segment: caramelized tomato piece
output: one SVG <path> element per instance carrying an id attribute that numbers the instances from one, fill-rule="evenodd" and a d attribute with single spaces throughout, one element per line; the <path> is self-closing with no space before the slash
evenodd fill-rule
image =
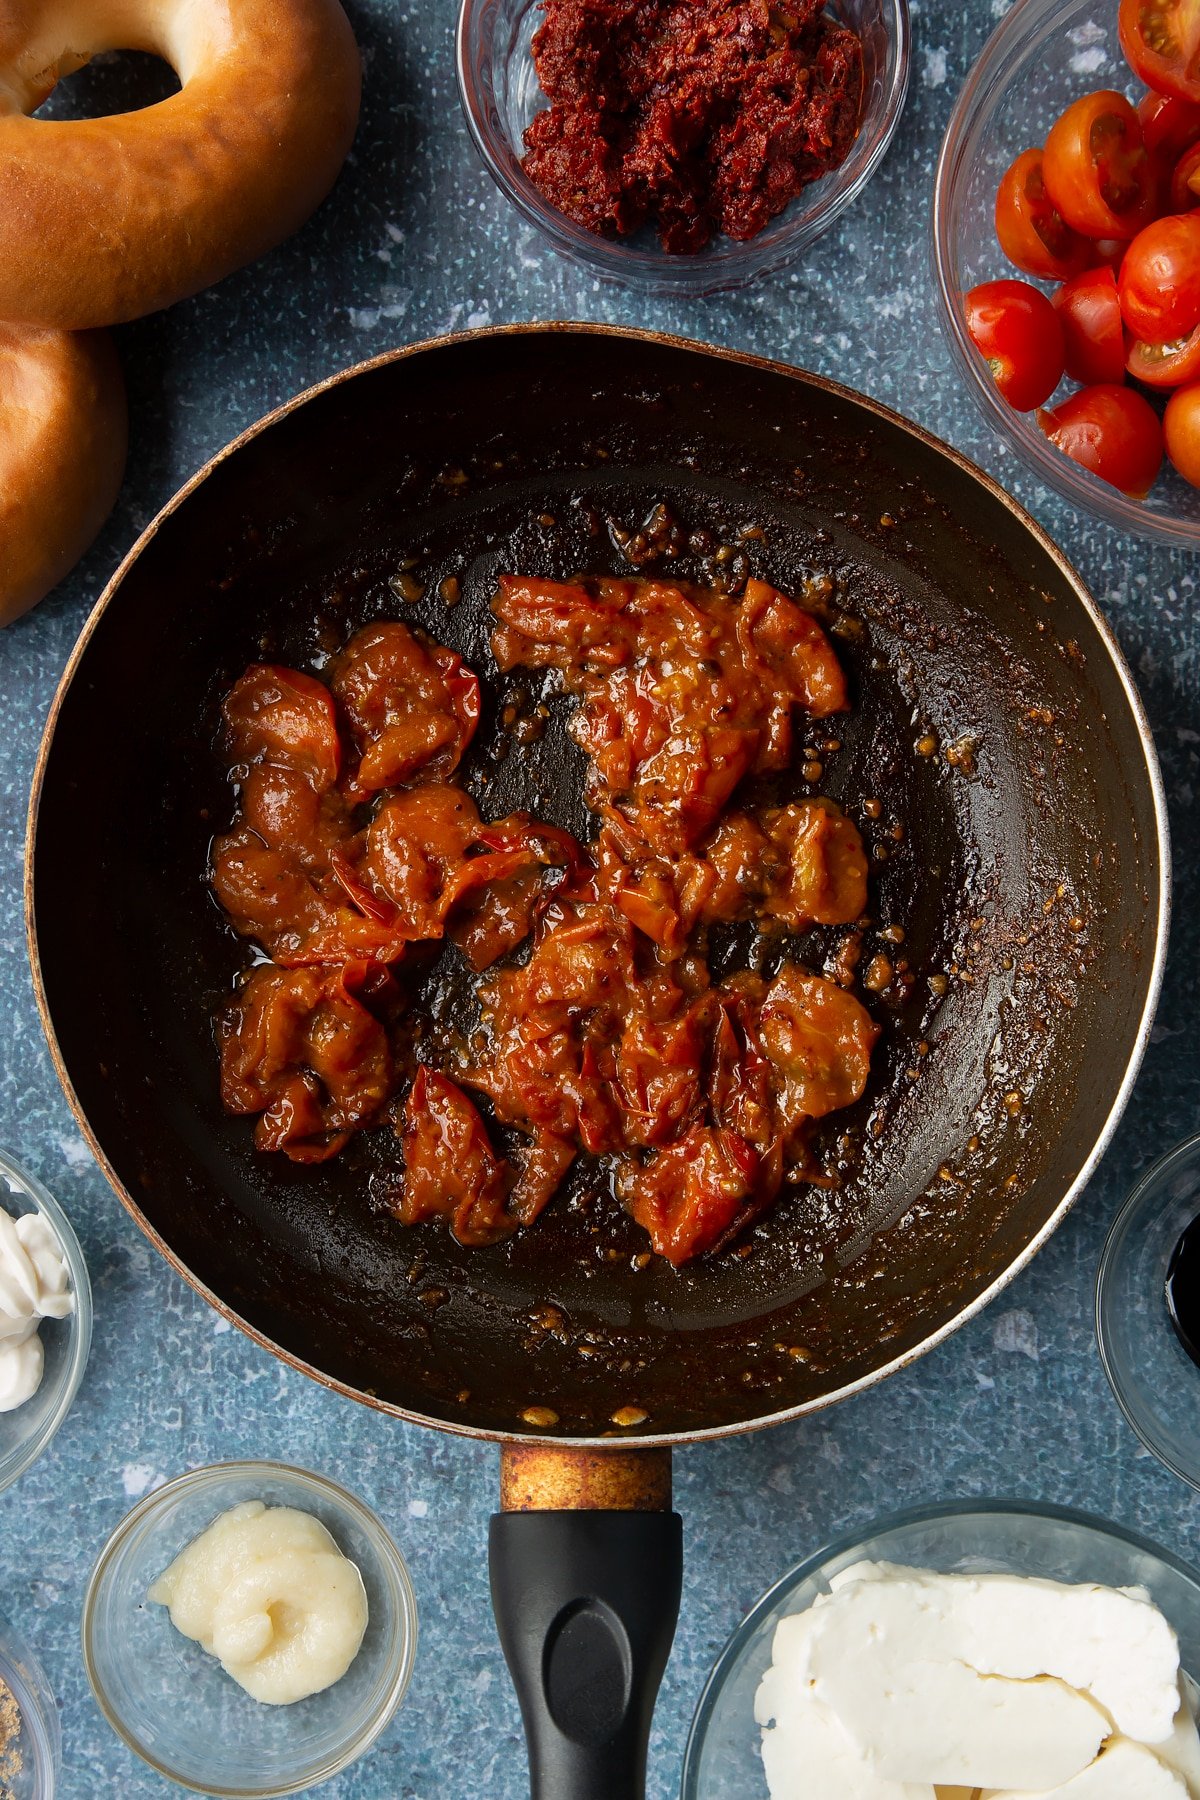
<path id="1" fill-rule="evenodd" d="M 401 924 L 413 939 L 441 937 L 445 912 L 444 896 L 478 837 L 481 822 L 473 802 L 460 787 L 433 783 L 389 796 L 378 809 L 369 827 L 361 874 L 373 891 L 393 904 Z"/>
<path id="2" fill-rule="evenodd" d="M 500 575 L 491 608 L 500 625 L 492 635 L 492 652 L 500 668 L 507 671 L 517 666 L 569 668 L 578 665 L 606 669 L 627 660 L 632 652 L 628 632 L 620 620 L 620 603 L 628 583 L 597 582 L 598 597 L 581 585 Z"/>
<path id="3" fill-rule="evenodd" d="M 531 929 L 534 911 L 543 892 L 544 869 L 526 852 L 479 856 L 465 867 L 475 878 L 474 884 L 456 895 L 455 908 L 446 930 L 476 973 L 484 970 L 522 943 Z M 505 876 L 497 866 L 508 861 L 513 871 Z"/>
<path id="4" fill-rule="evenodd" d="M 814 717 L 823 717 L 847 710 L 849 704 L 843 671 L 825 632 L 815 617 L 766 583 L 751 578 L 736 618 L 738 639 L 746 650 L 748 663 L 752 657 L 780 681 L 787 696 Z"/>
<path id="5" fill-rule="evenodd" d="M 262 763 L 251 768 L 240 788 L 240 822 L 267 845 L 290 853 L 303 866 L 327 867 L 331 853 L 351 835 L 343 803 L 334 791 L 319 791 L 303 771 L 275 763 Z"/>
<path id="6" fill-rule="evenodd" d="M 833 801 L 821 797 L 765 811 L 760 818 L 736 809 L 727 812 L 700 850 L 668 860 L 631 844 L 628 832 L 613 833 L 604 825 L 600 837 L 602 886 L 624 915 L 671 958 L 682 954 L 695 924 L 776 919 L 795 932 L 813 925 L 853 922 L 866 906 L 867 861 L 858 830 Z"/>
<path id="7" fill-rule="evenodd" d="M 706 922 L 735 921 L 749 916 L 763 898 L 786 874 L 779 847 L 768 835 L 758 820 L 744 811 L 732 810 L 727 814 L 703 849 L 703 859 L 712 875 L 698 915 Z"/>
<path id="8" fill-rule="evenodd" d="M 294 1161 L 322 1161 L 340 1149 L 352 1131 L 375 1113 L 387 1096 L 392 1065 L 383 1027 L 347 988 L 348 970 L 338 968 L 285 970 L 263 965 L 251 974 L 219 1023 L 222 1101 L 229 1112 L 260 1115 L 254 1137 L 261 1150 L 281 1150 Z"/>
<path id="9" fill-rule="evenodd" d="M 797 932 L 812 924 L 837 924 L 855 922 L 865 910 L 867 895 L 867 860 L 858 829 L 833 801 L 821 797 L 765 812 L 762 826 L 779 853 L 779 872 L 766 885 L 765 912 Z"/>
<path id="10" fill-rule="evenodd" d="M 273 955 L 278 948 L 285 956 L 297 949 L 302 941 L 328 922 L 328 909 L 296 858 L 267 844 L 253 831 L 243 827 L 215 841 L 212 856 L 212 885 L 217 899 L 239 935 L 254 937 Z"/>
<path id="11" fill-rule="evenodd" d="M 405 1167 L 403 1189 L 398 1208 L 399 1220 L 408 1226 L 438 1216 L 447 1218 L 455 1238 L 468 1248 L 493 1244 L 512 1233 L 517 1222 L 504 1211 L 509 1181 L 505 1164 L 495 1155 L 479 1112 L 459 1087 L 445 1075 L 421 1064 L 406 1101 L 401 1132 Z"/>
<path id="12" fill-rule="evenodd" d="M 858 999 L 824 977 L 806 974 L 793 964 L 784 964 L 771 984 L 762 1003 L 758 1025 L 761 1047 L 780 1077 L 779 1114 L 789 1124 L 803 1117 L 820 1118 L 861 1098 L 867 1082 L 871 1051 L 880 1031 Z"/>
<path id="13" fill-rule="evenodd" d="M 332 786 L 339 778 L 341 754 L 334 703 L 327 688 L 310 675 L 274 665 L 251 665 L 227 695 L 222 708 L 230 751 L 236 763 L 266 761 L 290 767 L 307 775 L 319 792 Z"/>
<path id="14" fill-rule="evenodd" d="M 757 1036 L 757 1008 L 763 993 L 763 984 L 758 977 L 744 976 L 740 985 L 721 994 L 721 1010 L 713 1045 L 711 1068 L 711 1107 L 715 1123 L 736 1133 L 762 1151 L 769 1149 L 779 1135 L 774 1118 L 772 1065 L 762 1052 Z"/>
<path id="15" fill-rule="evenodd" d="M 256 832 L 244 826 L 213 843 L 212 882 L 215 895 L 238 934 L 255 939 L 283 968 L 330 962 L 393 961 L 402 955 L 407 939 L 390 918 L 380 918 L 349 902 L 350 895 L 334 876 L 332 863 L 326 865 L 326 875 L 306 864 L 303 854 L 266 845 Z M 324 891 L 323 878 L 331 891 Z"/>
<path id="16" fill-rule="evenodd" d="M 682 871 L 682 859 L 672 872 L 670 865 L 653 863 L 638 870 L 635 877 L 622 865 L 610 864 L 608 891 L 624 917 L 671 958 L 681 955 L 687 943 L 688 922 L 674 875 Z M 689 859 L 689 865 L 695 865 L 697 859 Z"/>
<path id="17" fill-rule="evenodd" d="M 625 1164 L 621 1172 L 620 1193 L 633 1218 L 648 1232 L 653 1250 L 677 1266 L 713 1248 L 730 1232 L 754 1194 L 760 1159 L 758 1153 L 735 1132 L 696 1125 L 677 1142 L 659 1151 L 643 1166 Z"/>
<path id="18" fill-rule="evenodd" d="M 361 629 L 334 661 L 331 673 L 332 692 L 349 719 L 361 759 L 349 785 L 352 797 L 360 799 L 401 782 L 449 772 L 456 767 L 477 726 L 480 706 L 478 680 L 454 652 L 444 646 L 427 646 L 402 623 L 385 623 Z"/>
<path id="19" fill-rule="evenodd" d="M 542 1132 L 532 1140 L 524 1151 L 518 1153 L 519 1171 L 517 1181 L 509 1197 L 508 1208 L 513 1218 L 521 1225 L 532 1224 L 552 1198 L 564 1179 L 576 1156 L 576 1146 L 567 1139 Z"/>
<path id="20" fill-rule="evenodd" d="M 570 909 L 554 909 L 524 971 L 525 998 L 532 1006 L 551 1006 L 561 1015 L 608 1005 L 621 1006 L 630 987 L 637 981 L 629 927 L 608 907 L 583 905 Z"/>
<path id="21" fill-rule="evenodd" d="M 663 1144 L 673 1138 L 700 1105 L 702 1068 L 711 1027 L 712 1007 L 702 998 L 671 1019 L 657 1021 L 643 1012 L 634 1013 L 625 1025 L 618 1048 L 616 1068 L 627 1143 L 646 1146 Z"/>
<path id="22" fill-rule="evenodd" d="M 395 908 L 383 907 L 358 879 L 352 860 L 355 841 L 342 800 L 335 791 L 318 793 L 306 775 L 286 766 L 266 763 L 251 767 L 241 787 L 241 816 L 233 831 L 213 841 L 212 878 L 215 893 L 238 933 L 256 939 L 284 967 L 327 961 L 391 960 L 402 953 L 405 938 L 394 929 Z"/>
<path id="23" fill-rule="evenodd" d="M 464 863 L 447 890 L 445 902 L 450 919 L 448 931 L 474 969 L 480 972 L 521 943 L 532 929 L 535 913 L 546 896 L 558 890 L 578 890 L 588 877 L 585 853 L 570 833 L 535 821 L 522 812 L 479 830 L 480 853 Z"/>
<path id="24" fill-rule="evenodd" d="M 629 926 L 609 907 L 594 904 L 562 909 L 556 904 L 549 909 L 526 965 L 500 972 L 480 995 L 489 1024 L 488 1040 L 467 1080 L 489 1094 L 504 1122 L 569 1139 L 577 1136 L 585 1148 L 598 1154 L 622 1146 L 620 1112 L 614 1097 L 615 1049 L 630 989 L 636 979 Z"/>

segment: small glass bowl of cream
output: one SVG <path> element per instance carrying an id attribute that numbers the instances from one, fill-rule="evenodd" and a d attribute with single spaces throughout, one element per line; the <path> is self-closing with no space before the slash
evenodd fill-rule
<path id="1" fill-rule="evenodd" d="M 100 1708 L 117 1734 L 159 1774 L 199 1793 L 247 1800 L 296 1793 L 330 1778 L 359 1758 L 382 1733 L 402 1701 L 414 1663 L 417 1633 L 415 1598 L 405 1562 L 380 1520 L 356 1497 L 325 1476 L 270 1462 L 235 1462 L 203 1467 L 175 1479 L 143 1500 L 124 1518 L 100 1554 L 84 1602 L 82 1633 L 85 1666 Z M 263 1704 L 251 1697 L 201 1645 L 177 1630 L 165 1605 L 151 1602 L 150 1591 L 173 1562 L 223 1515 L 249 1501 L 294 1509 L 318 1520 L 363 1578 L 368 1612 L 365 1636 L 345 1675 L 322 1691 L 288 1705 Z"/>
<path id="2" fill-rule="evenodd" d="M 39 1180 L 0 1151 L 0 1209 L 11 1223 L 38 1214 L 48 1229 L 38 1237 L 62 1253 L 71 1308 L 62 1318 L 48 1317 L 37 1321 L 43 1361 L 40 1378 L 32 1395 L 10 1411 L 0 1411 L 0 1492 L 12 1484 L 42 1455 L 70 1411 L 88 1361 L 92 1329 L 92 1301 L 87 1266 L 75 1232 L 61 1208 Z"/>

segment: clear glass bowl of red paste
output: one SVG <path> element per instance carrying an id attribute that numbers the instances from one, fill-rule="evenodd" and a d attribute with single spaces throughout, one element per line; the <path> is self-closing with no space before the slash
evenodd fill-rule
<path id="1" fill-rule="evenodd" d="M 526 128 L 548 106 L 534 64 L 532 42 L 543 18 L 539 0 L 462 0 L 456 39 L 460 96 L 468 127 L 488 171 L 511 203 L 555 250 L 603 277 L 658 295 L 702 295 L 747 284 L 788 264 L 824 233 L 862 191 L 887 151 L 902 111 L 908 83 L 910 56 L 908 0 L 826 0 L 825 16 L 856 34 L 862 51 L 862 91 L 857 130 L 843 160 L 827 174 L 807 185 L 752 238 L 734 238 L 716 232 L 701 249 L 688 253 L 667 252 L 652 220 L 630 235 L 604 235 L 585 226 L 551 203 L 524 168 Z"/>

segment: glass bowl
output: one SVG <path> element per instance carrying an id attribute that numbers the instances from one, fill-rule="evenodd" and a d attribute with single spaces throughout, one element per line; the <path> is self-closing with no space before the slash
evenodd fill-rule
<path id="1" fill-rule="evenodd" d="M 1102 87 L 1118 88 L 1136 99 L 1142 91 L 1119 50 L 1116 0 L 1017 0 L 987 43 L 958 97 L 944 137 L 935 178 L 932 247 L 940 315 L 953 360 L 988 423 L 1038 477 L 1082 509 L 1136 534 L 1190 547 L 1200 544 L 1200 496 L 1166 464 L 1147 500 L 1128 498 L 1057 451 L 1042 434 L 1034 414 L 1018 414 L 1001 399 L 984 361 L 967 336 L 961 296 L 979 282 L 1002 277 L 1028 279 L 1008 263 L 994 234 L 994 201 L 1001 176 L 1020 152 L 1043 143 L 1049 127 L 1073 98 Z"/>
<path id="2" fill-rule="evenodd" d="M 1164 1287 L 1170 1260 L 1182 1230 L 1200 1214 L 1200 1138 L 1199 1134 L 1183 1142 L 1152 1165 L 1135 1186 L 1110 1229 L 1101 1258 L 1096 1295 L 1097 1334 L 1104 1368 L 1123 1413 L 1145 1446 L 1173 1472 L 1200 1489 L 1200 1371 L 1181 1344 L 1168 1313 Z"/>
<path id="3" fill-rule="evenodd" d="M 829 14 L 859 33 L 864 54 L 864 100 L 859 132 L 843 164 L 810 186 L 756 237 L 744 243 L 717 237 L 697 255 L 670 255 L 662 250 L 651 227 L 625 240 L 609 240 L 587 230 L 550 205 L 521 168 L 524 129 L 545 103 L 534 68 L 530 46 L 538 24 L 539 0 L 462 0 L 457 32 L 457 61 L 460 97 L 468 128 L 484 163 L 502 192 L 556 250 L 602 276 L 660 295 L 702 295 L 737 286 L 783 267 L 823 233 L 864 188 L 888 148 L 901 115 L 908 83 L 910 58 L 908 0 L 830 0 Z"/>
<path id="4" fill-rule="evenodd" d="M 405 1562 L 378 1518 L 354 1496 L 323 1476 L 267 1461 L 211 1465 L 180 1476 L 146 1498 L 125 1517 L 101 1553 L 85 1596 L 82 1625 L 84 1663 L 101 1710 L 120 1737 L 160 1774 L 204 1794 L 248 1799 L 296 1793 L 333 1776 L 363 1754 L 391 1720 L 407 1688 L 414 1660 L 417 1630 L 415 1600 Z M 362 1573 L 370 1615 L 361 1650 L 340 1682 L 306 1700 L 280 1707 L 258 1704 L 226 1674 L 217 1661 L 174 1628 L 165 1607 L 147 1601 L 147 1590 L 182 1549 L 229 1507 L 255 1498 L 315 1514 Z"/>
<path id="5" fill-rule="evenodd" d="M 1080 1512 L 999 1501 L 963 1505 L 949 1504 L 902 1513 L 878 1525 L 866 1535 L 843 1539 L 799 1565 L 764 1595 L 729 1640 L 708 1679 L 697 1708 L 685 1756 L 681 1800 L 767 1800 L 768 1791 L 759 1749 L 760 1732 L 754 1717 L 754 1698 L 760 1679 L 770 1664 L 774 1630 L 781 1617 L 807 1609 L 840 1570 L 866 1558 L 951 1573 L 992 1571 L 1043 1577 L 1069 1583 L 1096 1582 L 1111 1586 L 1145 1587 L 1179 1636 L 1182 1664 L 1190 1671 L 1200 1670 L 1200 1573 L 1140 1537 Z"/>
<path id="6" fill-rule="evenodd" d="M 45 1356 L 43 1379 L 35 1396 L 14 1411 L 0 1414 L 0 1492 L 16 1481 L 45 1450 L 70 1411 L 88 1361 L 92 1329 L 92 1298 L 87 1266 L 75 1232 L 65 1214 L 41 1182 L 0 1151 L 0 1206 L 13 1217 L 40 1211 L 55 1229 L 67 1263 L 76 1308 L 64 1320 L 44 1320 L 39 1328 Z"/>
<path id="7" fill-rule="evenodd" d="M 61 1735 L 56 1703 L 45 1676 L 33 1652 L 0 1615 L 0 1680 L 9 1690 L 20 1716 L 20 1728 L 13 1743 L 0 1747 L 0 1792 L 14 1800 L 53 1800 L 61 1764 Z M 6 1765 L 6 1758 L 12 1756 L 13 1762 Z"/>

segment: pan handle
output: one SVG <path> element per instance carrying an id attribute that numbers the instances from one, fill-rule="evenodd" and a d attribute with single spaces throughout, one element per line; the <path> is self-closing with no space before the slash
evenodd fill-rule
<path id="1" fill-rule="evenodd" d="M 491 1521 L 490 1556 L 492 1598 L 500 1639 L 520 1702 L 529 1749 L 532 1800 L 644 1800 L 647 1748 L 654 1703 L 678 1619 L 682 1577 L 682 1530 L 680 1516 L 670 1511 L 671 1475 L 669 1450 L 574 1451 L 568 1448 L 516 1444 L 502 1451 L 501 1511 Z"/>

